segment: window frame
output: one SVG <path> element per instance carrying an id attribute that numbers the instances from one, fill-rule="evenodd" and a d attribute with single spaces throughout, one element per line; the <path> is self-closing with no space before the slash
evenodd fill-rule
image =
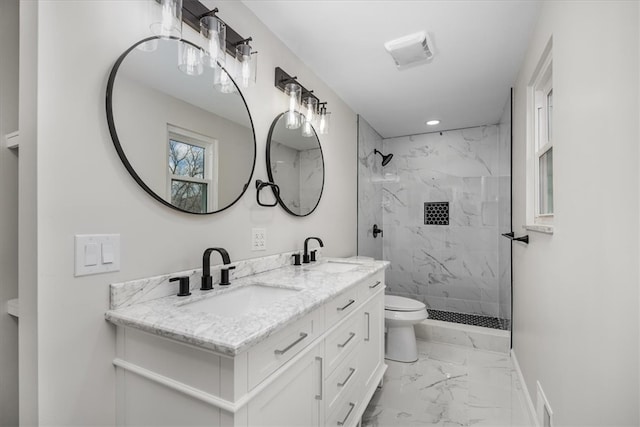
<path id="1" fill-rule="evenodd" d="M 552 233 L 553 229 L 555 209 L 554 196 L 554 179 L 547 183 L 551 188 L 551 212 L 541 213 L 541 197 L 542 191 L 548 192 L 548 187 L 542 190 L 540 179 L 541 158 L 547 153 L 551 153 L 551 163 L 553 170 L 553 147 L 554 139 L 552 134 L 554 125 L 553 114 L 553 74 L 552 41 L 550 40 L 544 51 L 527 88 L 527 218 L 525 227 L 533 230 Z M 549 97 L 550 93 L 552 95 L 550 104 Z"/>
<path id="2" fill-rule="evenodd" d="M 167 200 L 171 201 L 172 189 L 173 180 L 207 185 L 207 205 L 204 213 L 218 210 L 218 140 L 214 138 L 189 130 L 171 124 L 167 124 L 166 145 L 166 159 L 165 164 L 167 177 L 166 194 Z M 204 178 L 199 178 L 172 174 L 169 169 L 170 153 L 170 144 L 171 140 L 203 148 L 205 150 L 204 159 L 205 164 L 204 171 Z"/>

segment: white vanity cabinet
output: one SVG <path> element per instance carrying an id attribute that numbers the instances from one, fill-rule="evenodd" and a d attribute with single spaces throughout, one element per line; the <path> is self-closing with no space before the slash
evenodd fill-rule
<path id="1" fill-rule="evenodd" d="M 356 426 L 386 369 L 383 358 L 384 308 L 384 272 L 380 271 L 349 287 L 335 297 L 251 347 L 232 357 L 199 347 L 197 343 L 187 344 L 125 326 L 117 326 L 117 357 L 114 361 L 117 377 L 117 421 L 119 425 L 176 425 L 245 426 Z"/>
<path id="2" fill-rule="evenodd" d="M 261 393 L 250 401 L 247 405 L 248 409 L 247 426 L 307 426 L 311 427 L 320 425 L 320 404 L 323 385 L 321 381 L 322 368 L 321 345 L 318 343 L 299 360 L 285 370 L 282 375 Z"/>

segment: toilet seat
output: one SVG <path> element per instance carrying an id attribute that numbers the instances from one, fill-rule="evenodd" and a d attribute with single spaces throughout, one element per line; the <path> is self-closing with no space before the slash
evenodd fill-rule
<path id="1" fill-rule="evenodd" d="M 426 307 L 424 303 L 411 299 L 399 296 L 385 295 L 385 310 L 392 311 L 403 312 L 407 312 L 420 311 L 425 309 Z"/>

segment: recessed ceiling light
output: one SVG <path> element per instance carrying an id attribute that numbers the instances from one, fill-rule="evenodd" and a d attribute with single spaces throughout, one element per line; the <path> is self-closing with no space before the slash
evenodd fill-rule
<path id="1" fill-rule="evenodd" d="M 441 122 L 438 120 L 430 120 L 426 122 L 427 125 L 432 126 L 438 125 Z"/>

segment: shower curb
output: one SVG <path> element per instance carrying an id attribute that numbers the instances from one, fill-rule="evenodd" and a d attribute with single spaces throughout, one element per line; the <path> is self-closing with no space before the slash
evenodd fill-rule
<path id="1" fill-rule="evenodd" d="M 429 319 L 415 325 L 416 338 L 423 340 L 457 345 L 507 354 L 510 352 L 510 332 L 506 331 L 476 326 L 453 323 Z"/>

